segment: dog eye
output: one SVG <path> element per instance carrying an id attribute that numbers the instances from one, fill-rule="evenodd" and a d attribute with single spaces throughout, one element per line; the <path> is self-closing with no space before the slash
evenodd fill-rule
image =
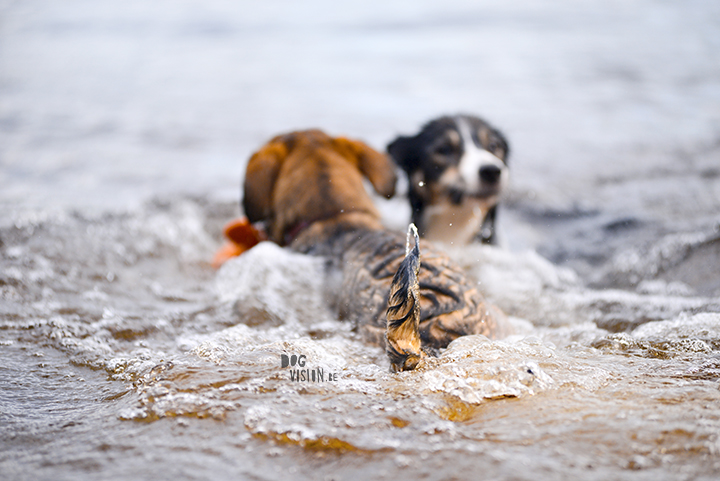
<path id="1" fill-rule="evenodd" d="M 487 147 L 486 148 L 488 151 L 501 158 L 503 157 L 504 153 L 503 149 L 500 143 L 496 141 L 491 141 Z"/>
<path id="2" fill-rule="evenodd" d="M 435 154 L 446 156 L 453 154 L 455 150 L 454 146 L 450 144 L 441 144 L 435 148 L 434 151 Z"/>

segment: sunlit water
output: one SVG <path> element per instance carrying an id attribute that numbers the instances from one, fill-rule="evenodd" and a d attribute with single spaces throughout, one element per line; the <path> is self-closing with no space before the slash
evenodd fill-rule
<path id="1" fill-rule="evenodd" d="M 503 7 L 457 3 L 445 9 L 422 4 L 407 14 L 408 5 L 315 16 L 295 9 L 273 31 L 271 11 L 225 12 L 212 1 L 163 16 L 158 6 L 98 12 L 79 1 L 64 10 L 5 5 L 4 38 L 25 40 L 12 48 L 2 43 L 1 111 L 0 340 L 0 465 L 1 479 L 172 479 L 363 478 L 624 479 L 717 479 L 720 468 L 720 205 L 718 8 L 692 1 L 675 8 L 660 2 L 618 3 L 610 10 L 591 2 L 572 8 L 521 2 Z M 392 374 L 383 350 L 363 342 L 331 309 L 324 262 L 264 243 L 215 271 L 209 265 L 224 222 L 238 215 L 237 187 L 247 154 L 277 131 L 312 125 L 370 140 L 376 147 L 445 109 L 481 112 L 505 127 L 513 146 L 513 185 L 500 215 L 503 247 L 445 246 L 490 300 L 507 312 L 516 334 L 503 340 L 463 337 L 418 371 Z M 404 229 L 409 214 L 402 199 L 379 203 L 389 228 Z M 284 50 L 293 37 L 316 54 L 302 61 Z M 70 69 L 38 57 L 77 50 Z M 103 45 L 120 42 L 116 64 L 102 60 Z M 92 65 L 89 79 L 73 82 L 77 65 Z M 287 73 L 274 54 L 298 70 L 282 81 L 275 76 Z M 252 68 L 229 67 L 237 54 Z M 318 74 L 328 60 L 338 68 Z"/>

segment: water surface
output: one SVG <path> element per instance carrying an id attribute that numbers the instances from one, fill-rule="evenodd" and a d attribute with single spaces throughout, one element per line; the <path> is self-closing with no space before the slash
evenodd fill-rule
<path id="1" fill-rule="evenodd" d="M 372 2 L 342 9 L 326 2 L 231 5 L 213 1 L 164 4 L 93 2 L 0 3 L 0 466 L 4 479 L 153 478 L 165 479 L 397 477 L 531 479 L 716 479 L 720 469 L 720 62 L 720 10 L 714 2 L 515 2 L 498 5 L 480 2 Z M 424 370 L 391 375 L 383 350 L 366 344 L 329 309 L 322 261 L 263 244 L 215 272 L 209 265 L 224 222 L 239 214 L 239 185 L 247 156 L 276 132 L 315 126 L 368 141 L 379 150 L 398 133 L 410 133 L 435 114 L 477 112 L 499 126 L 510 138 L 513 182 L 500 215 L 502 248 L 445 246 L 490 299 L 508 313 L 517 334 L 499 341 L 471 336 L 457 341 Z M 409 216 L 403 198 L 378 202 L 389 228 L 403 229 Z M 295 354 L 306 366 L 281 366 Z"/>

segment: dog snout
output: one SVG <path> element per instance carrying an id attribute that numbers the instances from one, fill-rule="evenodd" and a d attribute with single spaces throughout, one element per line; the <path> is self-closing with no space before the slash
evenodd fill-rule
<path id="1" fill-rule="evenodd" d="M 486 183 L 494 184 L 498 182 L 500 178 L 501 174 L 501 168 L 495 165 L 484 165 L 479 170 L 479 176 L 481 180 Z"/>

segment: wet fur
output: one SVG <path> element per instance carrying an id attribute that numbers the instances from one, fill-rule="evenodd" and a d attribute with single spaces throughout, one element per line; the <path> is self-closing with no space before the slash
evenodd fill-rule
<path id="1" fill-rule="evenodd" d="M 422 361 L 424 354 L 421 348 L 421 341 L 419 333 L 420 306 L 419 297 L 419 274 L 420 262 L 419 239 L 415 225 L 411 224 L 411 230 L 414 230 L 415 238 L 415 244 L 411 250 L 406 248 L 406 254 L 394 276 L 392 281 L 386 314 L 386 351 L 390 359 L 392 371 L 413 370 Z"/>
<path id="2" fill-rule="evenodd" d="M 418 365 L 411 356 L 422 357 L 417 348 L 443 348 L 460 335 L 481 334 L 492 337 L 498 333 L 499 311 L 485 304 L 482 296 L 457 265 L 428 242 L 423 242 L 421 263 L 417 254 L 417 265 L 406 259 L 404 235 L 383 229 L 379 215 L 363 185 L 363 174 L 367 177 L 378 192 L 387 196 L 392 195 L 395 181 L 393 165 L 386 157 L 362 143 L 345 139 L 340 142 L 314 129 L 277 137 L 250 158 L 245 179 L 244 209 L 251 222 L 264 222 L 270 239 L 299 252 L 327 257 L 330 271 L 340 273 L 340 285 L 334 302 L 341 318 L 350 320 L 366 339 L 379 345 L 385 344 L 394 369 L 413 369 Z M 416 329 L 395 322 L 407 313 L 415 315 Z M 354 148 L 343 148 L 349 142 Z M 420 338 L 420 347 L 414 337 Z"/>

